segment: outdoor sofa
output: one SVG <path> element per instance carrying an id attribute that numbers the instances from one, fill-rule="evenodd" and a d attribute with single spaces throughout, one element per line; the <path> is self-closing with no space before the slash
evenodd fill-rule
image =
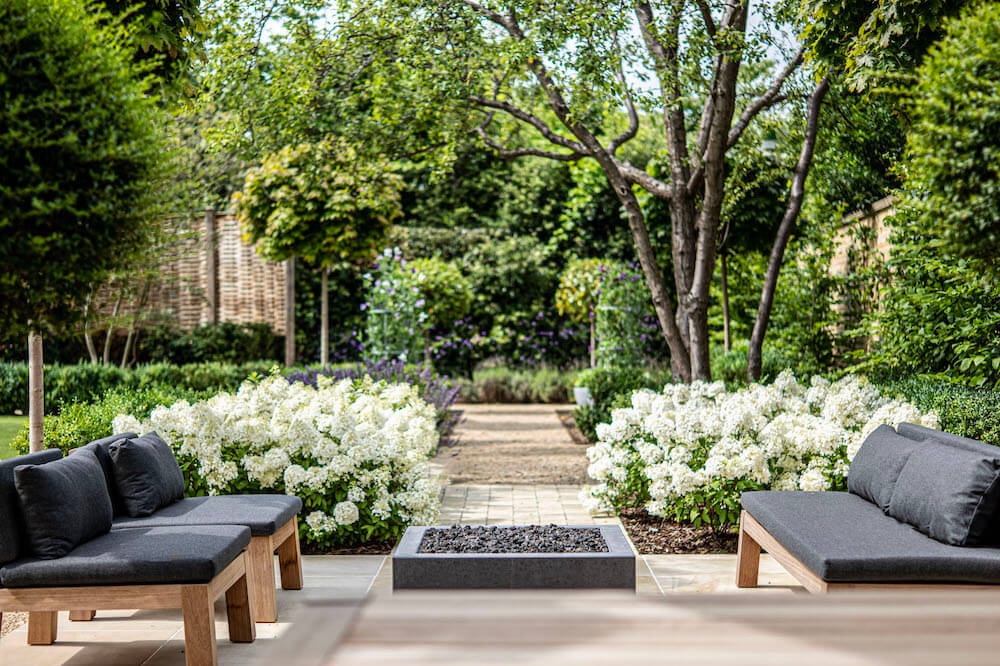
<path id="1" fill-rule="evenodd" d="M 123 433 L 94 441 L 81 448 L 91 450 L 101 463 L 110 490 L 114 513 L 112 530 L 147 528 L 178 527 L 182 528 L 218 525 L 235 525 L 249 528 L 251 536 L 247 550 L 248 564 L 247 574 L 255 622 L 276 622 L 277 616 L 274 564 L 274 554 L 278 555 L 281 586 L 287 590 L 300 590 L 303 583 L 297 516 L 302 507 L 302 501 L 297 497 L 280 494 L 257 494 L 183 498 L 183 478 L 179 488 L 175 486 L 170 502 L 147 515 L 131 517 L 115 481 L 115 470 L 110 448 L 123 439 L 132 440 L 158 437 L 155 432 L 140 438 L 134 433 Z M 94 617 L 94 610 L 71 610 L 70 619 L 76 621 L 87 621 Z M 169 467 L 179 469 L 171 453 L 171 459 L 163 461 Z"/>
<path id="2" fill-rule="evenodd" d="M 1000 448 L 977 441 L 903 422 L 896 430 L 883 424 L 866 439 L 849 468 L 847 492 L 758 491 L 743 493 L 738 549 L 737 586 L 757 587 L 760 549 L 767 552 L 811 592 L 826 592 L 840 589 L 963 586 L 980 587 L 1000 584 Z"/>
<path id="3" fill-rule="evenodd" d="M 215 628 L 214 601 L 225 593 L 231 642 L 254 642 L 255 628 L 251 613 L 245 550 L 252 540 L 249 527 L 232 525 L 172 527 L 147 527 L 112 530 L 112 505 L 102 468 L 91 449 L 66 458 L 56 449 L 24 455 L 0 463 L 0 620 L 4 611 L 28 611 L 27 642 L 34 645 L 48 645 L 56 640 L 58 609 L 86 607 L 100 609 L 181 609 L 183 614 L 186 663 L 190 666 L 214 666 L 218 661 Z"/>

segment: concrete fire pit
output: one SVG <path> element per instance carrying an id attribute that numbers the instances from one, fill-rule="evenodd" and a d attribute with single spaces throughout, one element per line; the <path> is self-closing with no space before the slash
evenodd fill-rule
<path id="1" fill-rule="evenodd" d="M 575 530 L 598 529 L 607 546 L 607 552 L 530 552 L 470 553 L 462 552 L 432 553 L 420 552 L 420 545 L 428 529 L 447 530 L 449 527 L 411 527 L 406 530 L 392 558 L 393 572 L 393 586 L 395 590 L 418 589 L 635 589 L 635 556 L 620 526 L 616 525 L 564 526 Z"/>

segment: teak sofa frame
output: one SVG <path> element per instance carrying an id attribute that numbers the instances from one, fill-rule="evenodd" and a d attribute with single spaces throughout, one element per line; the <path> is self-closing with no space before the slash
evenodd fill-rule
<path id="1" fill-rule="evenodd" d="M 218 655 L 215 628 L 214 601 L 224 593 L 226 597 L 230 641 L 249 644 L 255 640 L 255 626 L 251 616 L 251 605 L 248 584 L 247 555 L 243 552 L 209 583 L 25 588 L 0 588 L 0 619 L 3 611 L 25 611 L 29 612 L 27 642 L 32 645 L 51 645 L 57 638 L 58 609 L 86 606 L 98 609 L 183 609 L 186 666 L 218 666 Z"/>
<path id="2" fill-rule="evenodd" d="M 296 515 L 294 516 L 271 535 L 252 536 L 247 551 L 247 580 L 249 585 L 252 614 L 255 622 L 272 623 L 277 620 L 277 613 L 274 566 L 274 554 L 278 556 L 281 585 L 284 590 L 301 590 L 303 582 L 301 554 Z M 96 610 L 72 610 L 69 617 L 73 621 L 88 621 L 93 619 Z"/>
<path id="3" fill-rule="evenodd" d="M 791 575 L 811 593 L 824 593 L 847 590 L 937 590 L 972 589 L 981 590 L 988 589 L 999 590 L 1000 586 L 983 584 L 927 583 L 835 583 L 825 581 L 814 573 L 780 543 L 754 518 L 744 509 L 741 513 L 738 543 L 738 557 L 736 583 L 738 588 L 753 588 L 758 586 L 759 561 L 762 549 L 768 553 Z"/>

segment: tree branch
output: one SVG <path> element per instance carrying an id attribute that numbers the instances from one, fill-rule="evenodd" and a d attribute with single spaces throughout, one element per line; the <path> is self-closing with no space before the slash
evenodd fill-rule
<path id="1" fill-rule="evenodd" d="M 758 114 L 784 99 L 781 90 L 788 77 L 803 63 L 804 55 L 804 47 L 799 49 L 795 56 L 775 79 L 769 89 L 744 109 L 739 118 L 730 131 L 727 142 L 727 148 L 734 146 L 738 141 L 748 125 Z"/>
<path id="2" fill-rule="evenodd" d="M 640 185 L 641 187 L 660 199 L 668 202 L 672 195 L 671 185 L 653 177 L 648 172 L 633 165 L 626 161 L 614 159 L 614 163 L 619 170 L 629 183 Z"/>
<path id="3" fill-rule="evenodd" d="M 579 153 L 587 153 L 586 149 L 578 142 L 564 137 L 553 130 L 542 120 L 536 116 L 502 100 L 492 99 L 479 96 L 473 96 L 469 98 L 473 103 L 483 107 L 500 110 L 536 128 L 542 136 L 552 143 Z M 486 125 L 493 119 L 491 114 Z"/>
<path id="4" fill-rule="evenodd" d="M 619 59 L 616 69 L 616 76 L 624 91 L 624 102 L 628 117 L 628 128 L 621 134 L 612 139 L 607 148 L 610 155 L 614 156 L 619 147 L 636 136 L 639 126 L 639 118 L 629 89 L 623 71 L 621 60 Z"/>
<path id="5" fill-rule="evenodd" d="M 565 162 L 574 161 L 586 157 L 585 153 L 574 151 L 568 154 L 533 148 L 508 149 L 489 135 L 486 130 L 492 121 L 495 111 L 491 111 L 484 122 L 473 131 L 482 139 L 483 143 L 497 151 L 500 156 L 505 159 L 510 159 L 523 156 L 535 156 Z"/>
<path id="6" fill-rule="evenodd" d="M 711 39 L 714 41 L 716 36 L 717 30 L 714 20 L 711 14 L 711 9 L 706 1 L 707 0 L 697 0 L 697 3 L 702 15 L 706 30 Z"/>

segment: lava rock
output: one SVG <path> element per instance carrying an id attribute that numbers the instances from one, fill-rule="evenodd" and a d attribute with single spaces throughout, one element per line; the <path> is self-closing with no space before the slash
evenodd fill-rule
<path id="1" fill-rule="evenodd" d="M 562 527 L 551 524 L 546 526 L 539 525 L 518 527 L 487 526 L 455 526 L 447 528 L 430 528 L 426 530 L 420 544 L 419 552 L 424 553 L 569 553 L 610 552 L 599 528 L 580 528 Z"/>

